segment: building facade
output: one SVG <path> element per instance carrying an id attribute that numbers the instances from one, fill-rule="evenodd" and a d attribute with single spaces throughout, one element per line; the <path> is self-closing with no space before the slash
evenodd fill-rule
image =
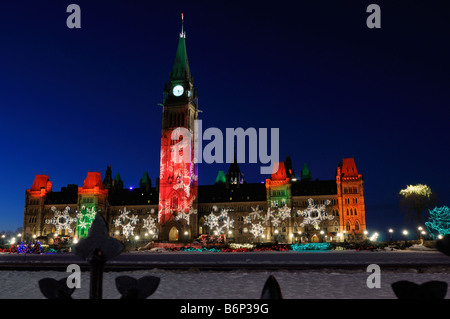
<path id="1" fill-rule="evenodd" d="M 309 167 L 304 164 L 297 178 L 290 157 L 279 163 L 278 168 L 264 183 L 250 183 L 245 180 L 236 159 L 230 165 L 226 174 L 221 169 L 213 185 L 198 185 L 198 174 L 194 148 L 196 133 L 195 121 L 198 117 L 198 96 L 190 70 L 187 54 L 185 33 L 181 31 L 173 69 L 164 88 L 160 156 L 160 174 L 153 186 L 147 173 L 143 174 L 137 189 L 125 189 L 120 174 L 113 176 L 111 166 L 107 167 L 103 180 L 100 172 L 88 172 L 81 188 L 71 183 L 59 191 L 52 190 L 52 183 L 47 175 L 36 175 L 31 188 L 26 190 L 23 226 L 23 240 L 38 238 L 52 243 L 56 237 L 66 236 L 76 240 L 85 237 L 96 214 L 101 214 L 108 223 L 111 236 L 127 241 L 142 241 L 185 242 L 207 239 L 239 243 L 260 242 L 277 242 L 288 243 L 357 240 L 363 239 L 366 227 L 365 216 L 363 176 L 358 172 L 354 158 L 345 158 L 337 165 L 336 176 L 329 180 L 313 180 Z"/>

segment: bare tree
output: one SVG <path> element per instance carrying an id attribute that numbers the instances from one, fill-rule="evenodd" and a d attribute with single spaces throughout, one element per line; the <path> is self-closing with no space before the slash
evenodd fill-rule
<path id="1" fill-rule="evenodd" d="M 422 212 L 426 211 L 431 208 L 436 204 L 437 200 L 436 195 L 432 192 L 430 187 L 426 185 L 420 184 L 415 185 L 409 185 L 404 189 L 399 192 L 400 201 L 400 205 L 401 209 L 405 212 L 407 218 L 411 219 L 415 222 L 416 226 L 416 232 L 418 233 L 417 227 L 422 224 Z"/>

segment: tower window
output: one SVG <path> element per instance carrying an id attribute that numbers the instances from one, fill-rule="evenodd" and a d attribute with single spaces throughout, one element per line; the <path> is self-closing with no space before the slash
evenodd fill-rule
<path id="1" fill-rule="evenodd" d="M 174 209 L 178 208 L 178 200 L 177 196 L 173 196 L 171 199 L 171 208 Z"/>

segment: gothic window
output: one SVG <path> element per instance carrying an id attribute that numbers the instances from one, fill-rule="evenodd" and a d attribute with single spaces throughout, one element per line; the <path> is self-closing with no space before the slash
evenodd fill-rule
<path id="1" fill-rule="evenodd" d="M 355 230 L 359 230 L 360 229 L 359 225 L 359 222 L 357 221 L 355 221 Z"/>
<path id="2" fill-rule="evenodd" d="M 177 196 L 174 195 L 171 199 L 171 207 L 172 209 L 176 209 L 178 206 L 178 200 Z"/>
<path id="3" fill-rule="evenodd" d="M 284 223 L 282 223 L 282 230 L 281 231 L 285 233 L 286 231 L 286 224 Z"/>
<path id="4" fill-rule="evenodd" d="M 350 231 L 351 229 L 350 223 L 347 221 L 346 226 L 346 231 Z"/>
<path id="5" fill-rule="evenodd" d="M 349 209 L 347 207 L 347 211 L 346 212 L 348 217 L 349 213 Z"/>
<path id="6" fill-rule="evenodd" d="M 357 209 L 355 207 L 354 212 L 355 217 L 357 214 Z"/>
<path id="7" fill-rule="evenodd" d="M 353 216 L 353 211 L 354 210 L 350 209 L 350 215 Z"/>
<path id="8" fill-rule="evenodd" d="M 333 223 L 335 224 L 333 226 L 334 228 L 334 232 L 339 232 L 339 225 L 337 221 Z"/>

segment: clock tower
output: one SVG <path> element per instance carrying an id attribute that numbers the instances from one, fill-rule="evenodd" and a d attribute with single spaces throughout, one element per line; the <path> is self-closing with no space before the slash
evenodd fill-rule
<path id="1" fill-rule="evenodd" d="M 169 78 L 169 82 L 164 86 L 160 162 L 159 204 L 158 211 L 158 220 L 160 227 L 159 239 L 163 241 L 189 241 L 197 236 L 197 191 L 198 187 L 197 174 L 197 164 L 194 160 L 194 146 L 196 133 L 195 128 L 195 121 L 198 117 L 198 99 L 197 92 L 194 87 L 189 65 L 186 48 L 186 35 L 182 27 L 178 42 L 178 46 L 172 71 Z"/>

